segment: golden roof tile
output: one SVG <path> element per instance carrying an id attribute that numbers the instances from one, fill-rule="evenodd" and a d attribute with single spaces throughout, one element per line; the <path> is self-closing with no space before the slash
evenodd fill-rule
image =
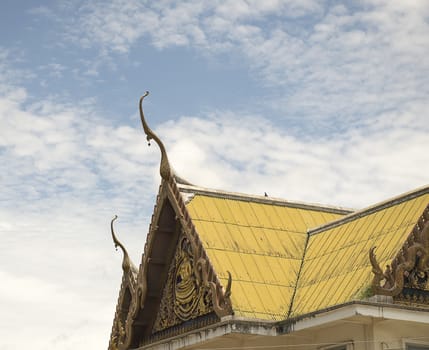
<path id="1" fill-rule="evenodd" d="M 277 200 L 233 194 L 224 192 L 212 192 L 189 186 L 180 186 L 181 190 L 193 191 L 194 195 L 186 206 L 207 254 L 222 284 L 226 283 L 227 271 L 231 272 L 233 278 L 231 298 L 235 315 L 270 320 L 282 320 L 287 316 L 294 293 L 307 238 L 307 231 L 310 227 L 317 226 L 350 212 L 345 209 Z"/>

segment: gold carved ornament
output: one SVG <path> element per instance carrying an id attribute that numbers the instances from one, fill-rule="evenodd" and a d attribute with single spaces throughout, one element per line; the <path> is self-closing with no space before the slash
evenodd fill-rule
<path id="1" fill-rule="evenodd" d="M 111 222 L 111 233 L 116 250 L 119 246 L 123 252 L 123 259 L 122 263 L 123 277 L 119 299 L 109 347 L 109 350 L 124 350 L 129 348 L 131 342 L 132 328 L 132 324 L 138 313 L 146 296 L 147 290 L 146 277 L 146 269 L 137 269 L 130 259 L 127 251 L 121 242 L 118 240 L 114 231 L 113 224 L 117 217 L 116 215 Z"/>
<path id="2" fill-rule="evenodd" d="M 145 118 L 142 105 L 145 97 L 149 95 L 149 93 L 147 90 L 141 97 L 139 102 L 139 106 L 140 116 L 144 132 L 147 136 L 148 145 L 150 146 L 150 140 L 154 140 L 158 145 L 160 149 L 161 155 L 160 170 L 160 174 L 163 179 L 167 181 L 174 175 L 170 166 L 167 154 L 165 147 L 160 139 L 152 130 L 148 125 Z"/>
<path id="3" fill-rule="evenodd" d="M 184 322 L 213 312 L 212 300 L 209 289 L 199 283 L 194 270 L 194 262 L 195 262 L 190 243 L 186 235 L 182 232 L 178 242 L 175 255 L 170 266 L 157 317 L 154 324 L 153 333 L 178 325 Z"/>
<path id="4" fill-rule="evenodd" d="M 230 273 L 228 271 L 228 284 L 224 294 L 222 288 L 213 281 L 209 279 L 210 269 L 206 258 L 198 254 L 198 251 L 192 242 L 183 231 L 179 238 L 175 255 L 169 269 L 167 280 L 164 289 L 157 317 L 154 324 L 153 333 L 178 325 L 186 321 L 194 319 L 215 312 L 218 318 L 232 313 L 229 300 L 231 293 L 231 285 L 232 281 Z"/>
<path id="5" fill-rule="evenodd" d="M 374 251 L 376 247 L 372 247 L 369 252 L 369 257 L 372 267 L 372 271 L 374 275 L 372 283 L 372 289 L 374 294 L 392 296 L 396 296 L 400 294 L 404 287 L 423 290 L 429 289 L 429 207 L 428 207 L 399 252 L 390 265 L 387 265 L 384 273 L 377 261 L 376 256 Z"/>
<path id="6" fill-rule="evenodd" d="M 191 257 L 185 253 L 183 249 L 179 249 L 181 253 L 177 262 L 177 266 L 174 277 L 174 298 L 175 296 L 174 309 L 175 313 L 180 319 L 185 320 L 191 318 L 199 302 L 201 295 L 193 273 Z M 187 244 L 186 239 L 183 239 L 181 243 Z"/>
<path id="7" fill-rule="evenodd" d="M 232 278 L 231 273 L 227 271 L 228 276 L 228 280 L 227 285 L 224 291 L 221 285 L 215 281 L 209 279 L 210 270 L 208 265 L 209 264 L 206 258 L 202 257 L 196 262 L 196 270 L 199 277 L 198 281 L 204 286 L 210 288 L 210 293 L 212 298 L 213 308 L 215 312 L 220 318 L 228 315 L 232 315 L 233 311 L 231 302 L 230 298 L 231 294 Z"/>
<path id="8" fill-rule="evenodd" d="M 207 258 L 192 240 L 186 237 L 182 240 L 187 250 L 187 254 L 184 259 L 179 262 L 178 268 L 175 277 L 176 315 L 183 320 L 189 319 L 191 314 L 197 315 L 201 315 L 210 308 L 210 310 L 214 310 L 218 317 L 221 317 L 232 314 L 232 309 L 230 300 L 232 280 L 230 272 L 228 270 L 228 282 L 224 292 L 221 285 L 213 280 L 213 276 L 210 280 L 209 275 L 213 275 Z M 202 307 L 201 303 L 205 304 Z"/>
<path id="9" fill-rule="evenodd" d="M 133 274 L 137 274 L 138 270 L 132 262 L 129 256 L 127 251 L 121 242 L 118 240 L 114 231 L 113 224 L 118 218 L 116 214 L 113 219 L 111 221 L 111 233 L 112 237 L 115 247 L 116 250 L 120 247 L 123 253 L 123 255 L 122 268 L 125 273 L 127 273 L 131 271 Z"/>
<path id="10" fill-rule="evenodd" d="M 186 302 L 192 300 L 189 293 L 193 293 L 191 286 L 187 280 L 190 275 L 195 276 L 195 284 L 210 290 L 204 297 L 209 298 L 217 315 L 222 317 L 233 313 L 230 299 L 231 291 L 231 275 L 228 271 L 228 283 L 225 292 L 220 284 L 203 250 L 202 245 L 197 236 L 195 228 L 189 216 L 177 185 L 176 181 L 185 184 L 190 183 L 175 175 L 170 165 L 165 147 L 160 139 L 150 128 L 145 119 L 142 105 L 144 98 L 150 93 L 146 92 L 139 100 L 139 108 L 143 129 L 149 142 L 153 139 L 158 144 L 161 153 L 160 172 L 162 179 L 166 181 L 175 201 L 175 207 L 179 212 L 183 227 L 190 227 L 191 233 L 187 232 L 193 255 L 193 262 L 191 269 L 187 261 L 183 260 L 180 271 L 180 276 L 185 279 L 177 288 L 179 301 Z M 112 237 L 116 248 L 120 247 L 124 254 L 122 265 L 123 271 L 123 283 L 120 294 L 118 306 L 113 327 L 109 350 L 124 350 L 130 347 L 133 332 L 132 325 L 138 314 L 139 310 L 143 308 L 147 292 L 147 277 L 148 259 L 154 227 L 156 226 L 153 215 L 143 256 L 144 260 L 138 270 L 132 263 L 125 248 L 116 237 L 113 228 L 113 223 L 116 217 L 111 222 Z M 177 307 L 178 313 L 185 317 L 195 306 L 191 301 L 190 305 Z M 124 311 L 122 306 L 126 290 L 130 293 L 130 305 Z M 155 207 L 159 207 L 158 198 Z M 192 269 L 192 274 L 188 273 Z"/>
<path id="11" fill-rule="evenodd" d="M 232 280 L 230 272 L 228 272 L 228 283 L 224 292 L 219 282 L 207 257 L 203 251 L 203 248 L 195 228 L 186 209 L 184 202 L 177 185 L 176 180 L 185 184 L 190 183 L 176 175 L 170 165 L 165 147 L 160 139 L 151 129 L 146 122 L 142 105 L 144 99 L 149 93 L 147 90 L 144 95 L 140 99 L 139 104 L 139 108 L 143 129 L 149 142 L 152 138 L 159 146 L 161 153 L 160 173 L 162 178 L 167 182 L 174 197 L 176 207 L 180 214 L 180 217 L 183 221 L 183 227 L 188 228 L 187 233 L 193 251 L 195 262 L 193 267 L 198 283 L 210 288 L 214 310 L 219 317 L 233 314 L 232 306 L 230 298 L 231 292 L 231 286 Z"/>

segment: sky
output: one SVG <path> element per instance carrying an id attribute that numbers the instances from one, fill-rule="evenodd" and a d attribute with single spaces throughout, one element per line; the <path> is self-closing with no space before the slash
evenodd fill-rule
<path id="1" fill-rule="evenodd" d="M 79 1 L 0 1 L 0 237 L 1 241 L 0 268 L 0 350 L 25 349 L 107 349 L 121 278 L 121 252 L 114 249 L 109 227 L 112 216 L 119 215 L 115 229 L 135 263 L 139 264 L 160 180 L 158 169 L 160 156 L 155 144 L 148 148 L 138 115 L 138 99 L 147 89 L 151 92 L 143 104 L 148 122 L 164 142 L 175 171 L 193 184 L 205 187 L 311 202 L 356 208 L 361 208 L 428 184 L 429 164 L 429 58 L 429 3 L 425 0 L 369 0 L 353 1 L 303 0 L 145 1 L 141 0 Z"/>

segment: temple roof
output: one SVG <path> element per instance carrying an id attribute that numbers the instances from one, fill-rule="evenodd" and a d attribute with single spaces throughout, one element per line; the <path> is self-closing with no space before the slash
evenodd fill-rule
<path id="1" fill-rule="evenodd" d="M 350 301 L 367 297 L 373 276 L 371 263 L 367 253 L 374 246 L 381 267 L 390 264 L 405 243 L 425 211 L 429 209 L 429 186 L 428 186 L 359 211 L 313 230 L 309 230 L 309 241 L 305 251 L 302 270 L 298 282 L 296 295 L 292 311 L 292 315 L 299 315 Z"/>
<path id="2" fill-rule="evenodd" d="M 429 203 L 429 186 L 414 191 L 356 212 L 343 208 L 274 199 L 206 189 L 194 186 L 179 185 L 180 190 L 187 203 L 187 208 L 212 265 L 222 283 L 226 284 L 229 270 L 233 280 L 231 298 L 234 314 L 243 317 L 270 320 L 281 320 L 365 297 L 372 280 L 371 265 L 368 255 L 370 248 L 377 245 L 376 252 L 382 267 L 391 262 L 406 240 Z"/>
<path id="3" fill-rule="evenodd" d="M 306 243 L 308 229 L 334 220 L 350 212 L 346 209 L 294 202 L 258 196 L 253 196 L 212 190 L 189 186 L 180 186 L 180 190 L 188 200 L 187 208 L 209 258 L 221 282 L 226 283 L 228 270 L 233 277 L 233 281 L 231 298 L 235 314 L 239 316 L 259 319 L 280 320 L 287 317 L 294 293 Z"/>
<path id="4" fill-rule="evenodd" d="M 291 322 L 299 318 L 360 300 L 382 297 L 390 298 L 390 303 L 412 307 L 429 308 L 429 185 L 358 211 L 338 207 L 298 202 L 262 196 L 255 196 L 209 189 L 193 186 L 176 175 L 168 160 L 166 150 L 161 140 L 147 125 L 142 107 L 146 93 L 140 98 L 140 114 L 147 141 L 154 140 L 161 152 L 160 173 L 162 179 L 141 261 L 138 268 L 131 261 L 126 250 L 115 235 L 112 221 L 111 227 L 113 242 L 123 250 L 123 276 L 109 346 L 110 350 L 135 348 L 192 330 L 221 322 L 226 318 L 244 319 L 248 322 L 272 321 Z"/>

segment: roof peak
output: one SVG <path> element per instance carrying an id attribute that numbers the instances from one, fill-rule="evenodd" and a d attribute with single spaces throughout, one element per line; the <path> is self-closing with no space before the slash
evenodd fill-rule
<path id="1" fill-rule="evenodd" d="M 175 180 L 178 183 L 187 184 L 191 184 L 176 174 L 175 173 L 169 161 L 166 149 L 163 143 L 156 133 L 150 128 L 146 120 L 143 109 L 143 100 L 149 95 L 149 91 L 147 91 L 140 97 L 139 104 L 139 109 L 142 126 L 148 142 L 148 146 L 152 145 L 149 141 L 154 140 L 159 148 L 161 153 L 160 170 L 160 174 L 162 178 L 167 181 L 171 179 Z"/>

